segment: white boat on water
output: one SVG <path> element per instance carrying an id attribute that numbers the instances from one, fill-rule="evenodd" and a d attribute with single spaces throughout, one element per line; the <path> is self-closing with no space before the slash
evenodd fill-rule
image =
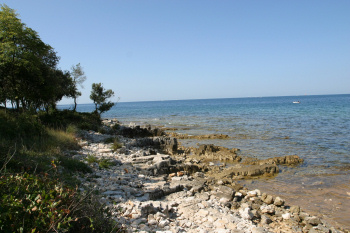
<path id="1" fill-rule="evenodd" d="M 299 104 L 301 102 L 299 101 L 293 101 L 294 104 Z"/>

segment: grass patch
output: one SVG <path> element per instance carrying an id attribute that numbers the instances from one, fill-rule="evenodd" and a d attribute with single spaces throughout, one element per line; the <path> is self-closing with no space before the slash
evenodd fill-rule
<path id="1" fill-rule="evenodd" d="M 123 144 L 119 142 L 118 138 L 115 138 L 112 145 L 111 149 L 114 151 L 116 151 L 118 149 L 122 148 Z"/>
<path id="2" fill-rule="evenodd" d="M 92 171 L 92 170 L 89 166 L 82 162 L 78 160 L 63 156 L 60 156 L 58 157 L 59 165 L 63 167 L 68 171 L 72 173 L 77 172 L 87 173 L 91 173 Z"/>
<path id="3" fill-rule="evenodd" d="M 109 144 L 112 143 L 111 149 L 114 151 L 116 151 L 118 149 L 122 148 L 123 144 L 121 143 L 120 142 L 118 138 L 116 137 L 108 137 L 110 138 L 106 138 L 104 141 L 105 144 Z"/>
<path id="4" fill-rule="evenodd" d="M 98 163 L 100 168 L 104 169 L 108 169 L 109 167 L 113 165 L 113 163 L 108 159 L 100 159 Z"/>
<path id="5" fill-rule="evenodd" d="M 98 163 L 98 158 L 96 156 L 92 155 L 89 154 L 85 159 L 88 163 L 89 164 Z"/>
<path id="6" fill-rule="evenodd" d="M 89 154 L 85 159 L 86 162 L 87 160 L 87 163 L 91 165 L 91 164 L 96 163 L 98 164 L 100 169 L 106 169 L 113 165 L 113 163 L 108 159 L 103 159 L 105 158 L 100 159 L 99 160 L 96 156 L 92 155 Z"/>

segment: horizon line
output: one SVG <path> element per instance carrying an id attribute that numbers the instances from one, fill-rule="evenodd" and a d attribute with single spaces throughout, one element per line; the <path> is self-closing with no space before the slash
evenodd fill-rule
<path id="1" fill-rule="evenodd" d="M 332 95 L 349 95 L 350 93 L 344 94 L 345 93 L 341 94 L 308 94 L 298 95 L 272 96 L 257 96 L 237 97 L 226 97 L 208 98 L 204 98 L 184 99 L 174 99 L 154 100 L 149 100 L 129 101 L 124 101 L 112 102 L 115 103 L 130 103 L 149 102 L 154 102 L 173 101 L 181 101 L 200 100 L 204 100 L 223 99 L 232 99 L 251 98 L 264 98 L 283 97 L 291 97 L 310 96 L 320 96 L 325 95 L 323 96 Z M 78 105 L 84 105 L 95 104 L 92 102 L 90 103 L 83 103 L 79 104 L 78 102 Z M 74 103 L 71 103 L 67 104 L 57 104 L 57 106 L 68 105 L 74 105 Z"/>

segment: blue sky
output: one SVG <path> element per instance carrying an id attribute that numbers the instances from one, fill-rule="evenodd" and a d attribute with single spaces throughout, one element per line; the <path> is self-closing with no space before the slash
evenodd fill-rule
<path id="1" fill-rule="evenodd" d="M 29 27 L 37 31 L 43 41 L 53 47 L 61 58 L 59 67 L 64 70 L 69 70 L 71 66 L 80 63 L 84 69 L 87 79 L 82 90 L 83 95 L 78 99 L 78 103 L 90 103 L 91 83 L 102 82 L 105 88 L 114 90 L 115 94 L 114 101 L 119 97 L 122 102 L 133 101 L 244 97 L 328 94 L 350 94 L 350 0 L 331 0 L 256 1 L 222 0 L 218 1 L 162 0 L 130 0 L 126 1 L 108 0 L 10 0 L 1 2 L 16 10 L 21 20 Z M 72 103 L 72 100 L 64 100 L 60 103 Z"/>

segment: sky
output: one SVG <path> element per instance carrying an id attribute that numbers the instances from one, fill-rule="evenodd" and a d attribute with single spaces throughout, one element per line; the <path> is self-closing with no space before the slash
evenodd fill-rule
<path id="1" fill-rule="evenodd" d="M 217 1 L 195 0 L 106 0 L 102 1 L 92 0 L 0 0 L 0 4 L 5 4 L 16 11 L 23 23 L 37 32 L 42 40 L 53 47 L 61 59 L 58 67 L 63 70 L 70 70 L 72 66 L 80 63 L 87 77 L 78 103 L 92 103 L 89 98 L 92 83 L 102 83 L 106 89 L 111 89 L 116 93 L 112 100 L 117 101 L 119 96 L 121 102 L 193 99 L 303 95 L 332 94 L 350 94 L 350 0 L 295 0 L 291 1 L 271 0 L 221 0 Z M 63 99 L 60 104 L 73 104 L 73 99 Z"/>

